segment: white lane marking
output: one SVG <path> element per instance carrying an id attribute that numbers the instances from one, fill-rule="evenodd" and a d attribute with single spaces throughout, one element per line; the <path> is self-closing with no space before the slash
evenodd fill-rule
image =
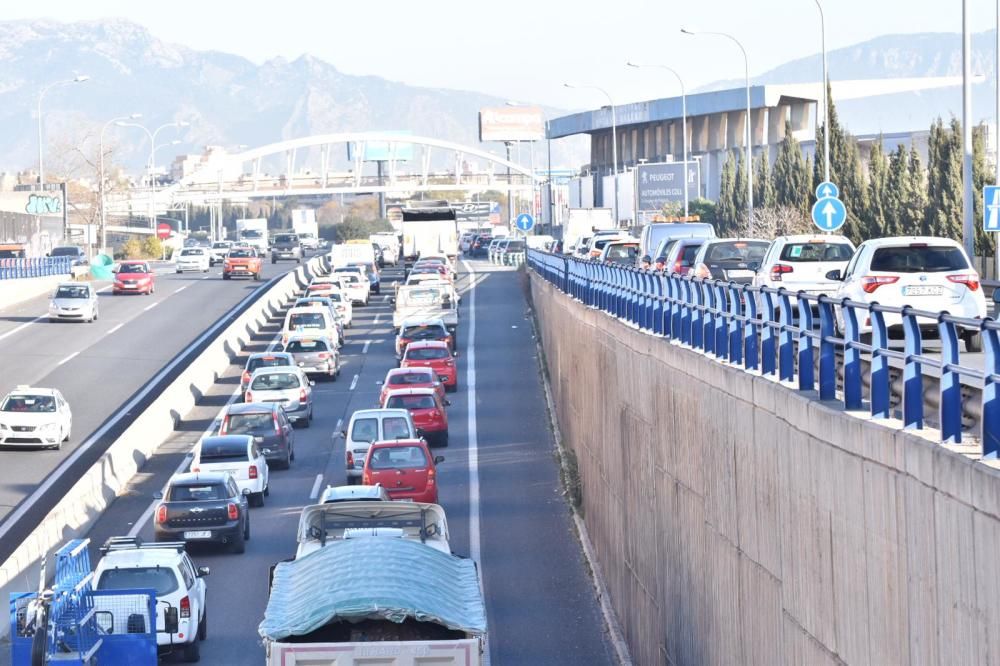
<path id="1" fill-rule="evenodd" d="M 109 330 L 105 335 L 109 335 L 116 332 L 122 328 L 125 324 L 124 323 L 120 323 Z"/>
<path id="2" fill-rule="evenodd" d="M 321 484 L 323 479 L 323 474 L 317 474 L 316 478 L 309 496 L 309 499 L 313 500 L 318 498 L 319 493 Z"/>
<path id="3" fill-rule="evenodd" d="M 39 322 L 47 318 L 47 316 L 41 316 L 35 318 L 16 327 L 7 332 L 0 335 L 0 340 L 2 340 L 21 331 L 35 323 Z"/>
<path id="4" fill-rule="evenodd" d="M 63 365 L 77 356 L 82 352 L 76 351 L 59 361 L 56 365 Z"/>
<path id="5" fill-rule="evenodd" d="M 367 354 L 371 341 L 369 340 L 364 343 L 362 354 Z"/>
<path id="6" fill-rule="evenodd" d="M 338 432 L 342 429 L 343 422 L 343 418 L 339 418 L 336 424 L 333 435 L 335 437 Z"/>
<path id="7" fill-rule="evenodd" d="M 160 301 L 155 301 L 157 302 L 152 303 L 144 308 L 143 307 L 143 311 L 148 311 L 154 308 L 159 305 Z"/>
<path id="8" fill-rule="evenodd" d="M 186 285 L 179 288 L 172 293 L 176 294 L 179 293 L 183 291 L 189 287 L 191 285 Z"/>
<path id="9" fill-rule="evenodd" d="M 350 390 L 354 391 L 358 383 L 359 377 L 360 376 L 356 374 L 353 378 L 350 388 Z"/>
<path id="10" fill-rule="evenodd" d="M 469 301 L 468 328 L 466 335 L 466 386 L 468 418 L 469 492 L 469 514 L 470 556 L 477 564 L 482 572 L 481 557 L 480 508 L 480 487 L 478 469 L 478 447 L 476 413 L 476 386 L 475 349 L 474 345 L 476 320 L 475 313 L 475 288 L 469 288 Z M 475 278 L 475 272 L 472 266 L 463 261 L 467 271 Z M 480 585 L 483 586 L 484 577 L 480 576 Z M 489 656 L 487 651 L 486 656 L 487 661 Z"/>
<path id="11" fill-rule="evenodd" d="M 200 278 L 200 280 L 204 280 L 209 279 L 214 276 L 210 274 L 211 275 L 206 275 Z"/>
<path id="12" fill-rule="evenodd" d="M 380 313 L 377 313 L 374 318 L 373 320 L 373 324 L 377 324 L 379 323 Z"/>

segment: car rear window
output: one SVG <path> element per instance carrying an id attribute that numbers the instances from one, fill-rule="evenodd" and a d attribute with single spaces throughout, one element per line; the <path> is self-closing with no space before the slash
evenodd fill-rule
<path id="1" fill-rule="evenodd" d="M 683 246 L 680 253 L 681 267 L 691 267 L 696 256 L 701 247 L 702 243 L 697 243 Z"/>
<path id="2" fill-rule="evenodd" d="M 448 334 L 440 326 L 434 325 L 421 325 L 419 326 L 408 326 L 403 330 L 402 337 L 412 340 L 433 340 L 444 337 Z"/>
<path id="3" fill-rule="evenodd" d="M 391 376 L 389 380 L 389 385 L 409 385 L 430 383 L 432 380 L 432 373 L 425 373 L 403 373 Z"/>
<path id="4" fill-rule="evenodd" d="M 608 250 L 606 258 L 611 261 L 620 261 L 633 260 L 638 256 L 639 246 L 638 244 L 630 244 L 626 245 L 613 245 Z"/>
<path id="5" fill-rule="evenodd" d="M 259 413 L 237 414 L 228 415 L 225 431 L 228 434 L 257 434 L 263 432 L 269 432 L 273 431 L 274 427 L 272 415 L 269 411 Z"/>
<path id="6" fill-rule="evenodd" d="M 407 359 L 412 360 L 431 360 L 448 358 L 449 354 L 447 349 L 439 348 L 420 348 L 416 349 L 412 348 L 408 348 L 406 354 Z"/>
<path id="7" fill-rule="evenodd" d="M 0 411 L 11 412 L 44 413 L 56 411 L 55 400 L 52 396 L 42 395 L 14 395 L 8 397 L 0 408 Z"/>
<path id="8" fill-rule="evenodd" d="M 254 251 L 242 249 L 235 250 L 231 250 L 228 255 L 233 258 L 247 258 L 255 256 L 253 252 Z"/>
<path id="9" fill-rule="evenodd" d="M 387 417 L 383 419 L 383 438 L 387 440 L 408 438 L 414 436 L 407 419 L 400 417 Z"/>
<path id="10" fill-rule="evenodd" d="M 506 247 L 506 251 L 511 252 L 519 252 L 525 250 L 525 243 L 522 241 L 512 241 L 507 243 Z"/>
<path id="11" fill-rule="evenodd" d="M 224 484 L 218 483 L 210 484 L 174 485 L 169 488 L 166 499 L 168 501 L 201 501 L 224 500 L 229 498 Z"/>
<path id="12" fill-rule="evenodd" d="M 247 369 L 251 373 L 255 371 L 256 369 L 264 367 L 277 367 L 290 366 L 291 364 L 288 358 L 283 356 L 267 356 L 265 357 L 254 357 L 248 360 Z"/>
<path id="13" fill-rule="evenodd" d="M 85 286 L 63 286 L 58 288 L 54 298 L 89 298 L 89 287 Z"/>
<path id="14" fill-rule="evenodd" d="M 188 248 L 181 251 L 181 256 L 204 256 L 204 251 L 199 248 Z"/>
<path id="15" fill-rule="evenodd" d="M 872 257 L 871 270 L 876 271 L 907 273 L 932 272 L 945 272 L 969 269 L 969 264 L 961 250 L 953 246 L 936 246 L 916 245 L 918 246 L 886 247 L 876 249 Z"/>
<path id="16" fill-rule="evenodd" d="M 274 241 L 274 242 L 279 243 L 293 243 L 298 241 L 298 237 L 293 235 L 276 235 Z"/>
<path id="17" fill-rule="evenodd" d="M 284 351 L 291 353 L 308 353 L 328 351 L 328 347 L 326 342 L 322 340 L 291 340 Z"/>
<path id="18" fill-rule="evenodd" d="M 211 461 L 220 461 L 224 460 L 228 461 L 237 460 L 244 461 L 248 460 L 247 445 L 245 442 L 215 442 L 208 440 L 201 443 L 200 460 L 204 462 Z"/>
<path id="19" fill-rule="evenodd" d="M 378 422 L 376 418 L 363 418 L 355 421 L 351 429 L 350 440 L 358 442 L 370 442 L 375 441 L 378 437 Z"/>
<path id="20" fill-rule="evenodd" d="M 325 328 L 326 324 L 323 314 L 319 312 L 308 312 L 304 313 L 297 313 L 290 315 L 289 322 L 289 327 L 293 330 L 300 327 L 305 328 Z"/>
<path id="21" fill-rule="evenodd" d="M 298 375 L 291 373 L 268 373 L 256 377 L 252 380 L 250 388 L 254 390 L 286 390 L 300 387 L 300 381 Z"/>
<path id="22" fill-rule="evenodd" d="M 155 567 L 139 567 L 107 569 L 103 571 L 97 583 L 97 590 L 114 590 L 153 589 L 159 597 L 168 595 L 176 591 L 179 587 L 179 583 L 172 569 L 159 566 Z"/>
<path id="23" fill-rule="evenodd" d="M 594 241 L 593 249 L 598 250 L 603 250 L 606 245 L 612 242 L 618 242 L 620 239 L 613 237 L 601 239 Z"/>
<path id="24" fill-rule="evenodd" d="M 436 405 L 433 396 L 427 395 L 419 395 L 415 396 L 391 396 L 388 400 L 386 406 L 388 408 L 417 409 L 433 409 Z"/>
<path id="25" fill-rule="evenodd" d="M 81 255 L 82 251 L 78 248 L 74 247 L 56 247 L 51 250 L 50 256 L 55 257 L 68 256 L 73 257 Z"/>
<path id="26" fill-rule="evenodd" d="M 811 241 L 798 243 L 788 243 L 783 247 L 779 257 L 780 262 L 845 262 L 849 261 L 854 252 L 851 246 L 845 243 L 828 243 L 820 241 Z"/>
<path id="27" fill-rule="evenodd" d="M 422 448 L 415 446 L 395 446 L 376 449 L 372 454 L 370 464 L 371 469 L 413 469 L 427 467 L 428 462 Z"/>
<path id="28" fill-rule="evenodd" d="M 705 260 L 709 262 L 738 262 L 761 261 L 770 243 L 759 241 L 730 241 L 728 242 L 713 243 L 706 252 Z"/>
<path id="29" fill-rule="evenodd" d="M 147 273 L 145 266 L 142 264 L 121 264 L 119 270 L 120 273 L 132 274 Z"/>

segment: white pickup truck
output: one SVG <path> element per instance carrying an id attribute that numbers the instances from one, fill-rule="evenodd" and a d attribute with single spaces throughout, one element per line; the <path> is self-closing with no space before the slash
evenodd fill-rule
<path id="1" fill-rule="evenodd" d="M 270 593 L 263 620 L 257 629 L 264 645 L 267 666 L 352 666 L 376 663 L 386 666 L 411 666 L 425 662 L 441 666 L 482 666 L 487 629 L 485 606 L 476 563 L 410 539 L 373 537 L 337 540 L 294 560 L 277 564 L 273 569 Z"/>

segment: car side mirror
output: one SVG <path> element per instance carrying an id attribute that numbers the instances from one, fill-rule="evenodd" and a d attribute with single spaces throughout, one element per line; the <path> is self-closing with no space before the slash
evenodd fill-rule
<path id="1" fill-rule="evenodd" d="M 420 428 L 416 428 L 416 433 L 419 438 L 424 438 L 426 433 L 423 429 Z"/>
<path id="2" fill-rule="evenodd" d="M 210 567 L 205 566 L 197 567 L 197 577 L 205 577 L 210 575 Z"/>
<path id="3" fill-rule="evenodd" d="M 825 279 L 833 281 L 842 281 L 843 277 L 840 269 L 836 269 L 830 271 L 825 274 Z"/>
<path id="4" fill-rule="evenodd" d="M 168 606 L 164 612 L 164 631 L 168 634 L 174 634 L 178 633 L 179 619 L 177 606 Z"/>
<path id="5" fill-rule="evenodd" d="M 153 498 L 158 500 L 162 500 L 164 496 L 163 492 L 161 491 L 157 491 L 153 493 Z"/>
<path id="6" fill-rule="evenodd" d="M 338 437 L 346 439 L 347 435 L 345 430 L 342 430 L 336 434 L 337 436 Z"/>
<path id="7" fill-rule="evenodd" d="M 437 464 L 443 463 L 445 461 L 445 457 L 440 455 L 434 457 L 434 463 Z"/>
<path id="8" fill-rule="evenodd" d="M 444 405 L 447 406 L 451 406 L 452 403 L 447 399 L 446 398 L 443 402 Z"/>
<path id="9" fill-rule="evenodd" d="M 391 304 L 395 304 L 396 302 L 396 298 L 394 297 L 390 297 L 389 301 Z"/>
<path id="10" fill-rule="evenodd" d="M 309 380 L 309 383 L 310 387 L 315 386 L 315 380 Z"/>

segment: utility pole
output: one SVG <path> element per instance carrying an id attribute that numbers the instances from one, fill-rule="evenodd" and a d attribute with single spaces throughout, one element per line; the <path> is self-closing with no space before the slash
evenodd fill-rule
<path id="1" fill-rule="evenodd" d="M 971 42 L 970 13 L 968 5 L 969 0 L 962 0 L 962 17 L 963 39 L 962 45 L 963 73 L 963 168 L 962 172 L 963 182 L 963 244 L 966 252 L 970 258 L 974 256 L 974 240 L 975 236 L 972 171 L 973 167 L 972 110 L 971 79 Z"/>

